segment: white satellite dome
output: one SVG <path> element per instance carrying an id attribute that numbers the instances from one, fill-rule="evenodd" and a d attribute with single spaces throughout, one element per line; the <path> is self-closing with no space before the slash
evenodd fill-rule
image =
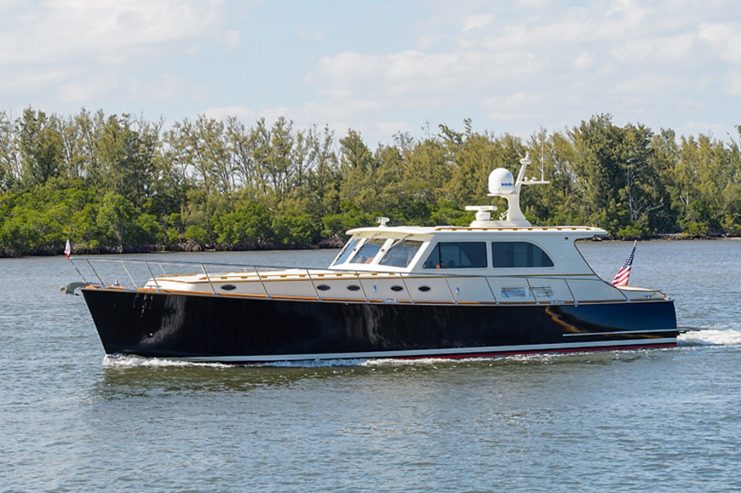
<path id="1" fill-rule="evenodd" d="M 515 181 L 511 172 L 504 168 L 497 168 L 491 172 L 488 178 L 488 187 L 490 195 L 505 195 L 513 193 L 515 189 Z"/>

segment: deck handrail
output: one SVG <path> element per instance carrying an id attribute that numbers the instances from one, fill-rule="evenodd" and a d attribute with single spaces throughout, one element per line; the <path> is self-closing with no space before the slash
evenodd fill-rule
<path id="1" fill-rule="evenodd" d="M 419 277 L 443 277 L 458 277 L 463 278 L 478 277 L 500 277 L 530 279 L 563 279 L 564 275 L 518 274 L 482 274 L 449 272 L 449 269 L 437 269 L 431 272 L 383 271 L 340 269 L 333 269 L 326 267 L 318 267 L 287 265 L 208 262 L 188 261 L 172 261 L 153 259 L 120 259 L 85 257 L 71 258 L 71 262 L 84 261 L 89 264 L 96 263 L 140 264 L 148 266 L 157 265 L 161 270 L 161 265 L 192 265 L 197 267 L 206 266 L 234 267 L 253 270 L 258 269 L 267 269 L 327 271 L 339 274 L 375 274 L 400 275 Z M 593 279 L 595 274 L 591 272 L 586 272 L 581 274 L 570 274 L 569 277 L 583 277 Z M 164 271 L 162 275 L 170 275 Z"/>
<path id="2" fill-rule="evenodd" d="M 571 276 L 541 275 L 511 274 L 499 275 L 468 273 L 456 273 L 436 271 L 429 272 L 346 270 L 337 270 L 328 268 L 284 265 L 266 265 L 150 259 L 122 259 L 78 257 L 71 262 L 85 262 L 102 286 L 126 287 L 119 284 L 117 279 L 112 283 L 106 283 L 98 269 L 93 264 L 107 263 L 120 265 L 135 290 L 139 288 L 127 265 L 138 265 L 146 267 L 146 271 L 151 275 L 144 284 L 151 281 L 159 292 L 163 277 L 182 275 L 201 275 L 209 285 L 212 293 L 217 296 L 221 295 L 214 284 L 216 275 L 237 272 L 254 273 L 267 298 L 274 297 L 266 285 L 266 278 L 271 270 L 296 271 L 297 275 L 306 276 L 312 286 L 315 299 L 323 299 L 316 286 L 317 279 L 316 271 L 355 278 L 360 285 L 363 299 L 368 302 L 376 298 L 369 297 L 361 280 L 375 279 L 398 279 L 411 303 L 417 303 L 421 299 L 415 299 L 413 291 L 409 288 L 407 280 L 411 278 L 439 278 L 443 279 L 454 303 L 458 303 L 458 297 L 450 281 L 460 278 L 484 278 L 492 297 L 492 301 L 497 304 L 501 302 L 495 294 L 488 278 L 498 277 L 524 280 L 528 291 L 538 305 L 542 302 L 535 294 L 530 280 L 559 280 L 564 282 L 574 302 L 579 303 L 575 296 L 569 281 L 584 280 L 607 282 L 592 273 L 588 273 Z M 165 266 L 192 266 L 194 271 L 186 273 L 167 273 Z M 89 282 L 82 272 L 77 269 L 84 283 L 90 285 L 99 285 L 94 282 Z M 153 266 L 157 266 L 162 275 L 155 276 Z M 626 301 L 631 301 L 625 293 L 616 289 Z M 214 271 L 213 267 L 228 268 L 219 272 Z M 384 276 L 377 278 L 378 273 Z"/>

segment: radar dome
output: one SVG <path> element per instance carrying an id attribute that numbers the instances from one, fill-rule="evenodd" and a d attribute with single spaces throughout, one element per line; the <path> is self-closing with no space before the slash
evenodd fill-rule
<path id="1" fill-rule="evenodd" d="M 515 183 L 514 178 L 511 172 L 504 168 L 498 168 L 490 173 L 488 180 L 488 187 L 490 195 L 504 195 L 513 193 L 515 189 Z"/>

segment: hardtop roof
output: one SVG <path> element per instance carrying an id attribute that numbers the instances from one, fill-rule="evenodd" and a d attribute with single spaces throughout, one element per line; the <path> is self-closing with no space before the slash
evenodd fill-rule
<path id="1" fill-rule="evenodd" d="M 475 237 L 481 234 L 495 234 L 510 235 L 514 234 L 533 235 L 544 235 L 566 234 L 583 238 L 598 236 L 604 236 L 608 234 L 604 229 L 584 226 L 540 226 L 518 227 L 471 227 L 449 226 L 422 227 L 416 226 L 378 226 L 376 227 L 365 227 L 357 228 L 347 231 L 347 234 L 365 237 L 374 237 L 372 236 L 391 238 L 412 237 L 416 236 L 428 239 L 433 236 L 441 236 L 451 234 L 470 234 Z"/>

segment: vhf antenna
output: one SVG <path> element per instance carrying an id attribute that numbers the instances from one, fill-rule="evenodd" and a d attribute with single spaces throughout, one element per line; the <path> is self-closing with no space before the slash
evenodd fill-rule
<path id="1" fill-rule="evenodd" d="M 544 150 L 545 136 L 546 132 L 544 128 L 541 127 L 541 150 L 540 163 L 541 177 L 541 181 L 545 181 L 544 178 Z"/>

